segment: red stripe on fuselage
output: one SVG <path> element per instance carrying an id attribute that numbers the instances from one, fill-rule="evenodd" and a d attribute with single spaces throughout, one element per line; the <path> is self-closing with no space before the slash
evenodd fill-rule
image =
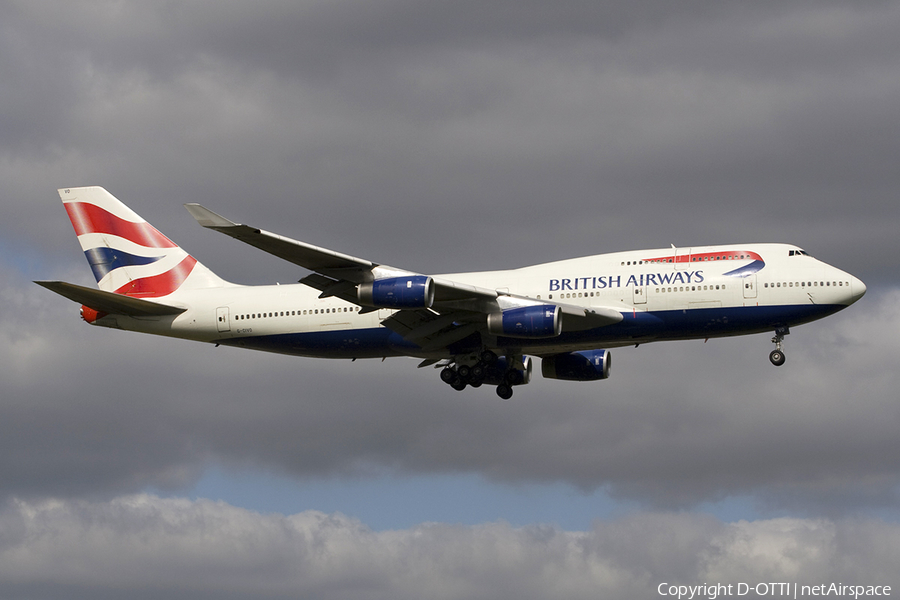
<path id="1" fill-rule="evenodd" d="M 687 254 L 682 254 L 675 256 L 671 256 L 648 259 L 642 259 L 646 262 L 672 263 L 701 262 L 721 260 L 764 260 L 757 252 L 729 250 L 724 251 Z"/>
<path id="2" fill-rule="evenodd" d="M 141 246 L 156 248 L 172 248 L 178 246 L 147 222 L 136 223 L 122 219 L 95 205 L 81 202 L 70 202 L 64 204 L 70 219 L 78 236 L 89 233 L 102 233 L 115 235 L 126 239 Z"/>
<path id="3" fill-rule="evenodd" d="M 168 295 L 177 290 L 192 271 L 198 261 L 189 255 L 177 265 L 168 271 L 161 274 L 134 280 L 118 288 L 115 293 L 136 297 L 159 297 Z"/>

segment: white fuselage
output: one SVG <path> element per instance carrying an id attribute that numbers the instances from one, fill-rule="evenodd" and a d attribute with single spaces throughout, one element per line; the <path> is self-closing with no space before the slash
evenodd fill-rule
<path id="1" fill-rule="evenodd" d="M 506 293 L 583 307 L 613 308 L 625 317 L 620 323 L 543 339 L 516 339 L 496 337 L 482 341 L 487 347 L 543 356 L 557 353 L 666 340 L 715 337 L 755 333 L 801 324 L 832 314 L 857 300 L 866 291 L 863 283 L 851 275 L 811 257 L 795 246 L 780 244 L 747 244 L 707 247 L 629 251 L 558 261 L 513 270 L 451 274 L 438 277 Z M 380 324 L 395 311 L 387 309 L 363 312 L 358 305 L 333 297 L 321 299 L 319 290 L 300 284 L 260 286 L 226 285 L 219 287 L 178 291 L 160 300 L 188 309 L 180 315 L 140 318 L 107 315 L 95 321 L 96 325 L 303 356 L 350 358 L 394 356 L 443 357 L 450 351 L 427 352 Z"/>

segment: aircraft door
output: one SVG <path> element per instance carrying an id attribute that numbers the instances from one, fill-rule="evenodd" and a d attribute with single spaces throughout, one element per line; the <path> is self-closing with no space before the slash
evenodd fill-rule
<path id="1" fill-rule="evenodd" d="M 230 331 L 229 311 L 228 307 L 218 307 L 216 311 L 217 328 L 219 332 L 225 332 Z"/>
<path id="2" fill-rule="evenodd" d="M 746 299 L 753 299 L 757 298 L 757 275 L 754 273 L 743 278 L 743 297 Z"/>
<path id="3" fill-rule="evenodd" d="M 691 267 L 692 249 L 690 248 L 676 248 L 675 253 L 675 270 L 686 270 Z"/>
<path id="4" fill-rule="evenodd" d="M 648 288 L 645 286 L 634 286 L 633 291 L 633 304 L 636 305 L 642 304 L 646 304 L 647 300 L 647 294 Z"/>

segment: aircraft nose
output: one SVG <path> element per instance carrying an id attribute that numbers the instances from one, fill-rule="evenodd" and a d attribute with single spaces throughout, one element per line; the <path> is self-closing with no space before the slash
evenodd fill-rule
<path id="1" fill-rule="evenodd" d="M 848 304 L 852 304 L 861 298 L 865 294 L 867 289 L 865 284 L 859 279 L 851 275 L 850 288 L 851 292 Z"/>

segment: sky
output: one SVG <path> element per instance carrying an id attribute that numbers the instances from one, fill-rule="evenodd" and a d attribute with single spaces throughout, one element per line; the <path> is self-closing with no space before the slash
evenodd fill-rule
<path id="1" fill-rule="evenodd" d="M 352 1 L 28 2 L 0 3 L 0 575 L 1 598 L 541 598 L 658 598 L 660 586 L 771 581 L 900 586 L 900 373 L 900 285 L 896 263 L 900 217 L 900 5 L 894 2 L 588 2 Z M 495 270 L 619 250 L 747 242 L 789 242 L 866 282 L 866 298 L 839 314 L 792 330 L 781 369 L 769 365 L 770 335 L 616 348 L 611 379 L 591 384 L 535 380 L 506 402 L 483 390 L 454 391 L 412 359 L 333 361 L 285 357 L 90 327 L 79 319 L 78 306 L 33 284 L 33 279 L 94 283 L 55 189 L 100 184 L 225 279 L 244 284 L 293 283 L 305 274 L 292 265 L 197 225 L 181 205 L 196 201 L 233 220 L 353 255 L 423 273 Z"/>

